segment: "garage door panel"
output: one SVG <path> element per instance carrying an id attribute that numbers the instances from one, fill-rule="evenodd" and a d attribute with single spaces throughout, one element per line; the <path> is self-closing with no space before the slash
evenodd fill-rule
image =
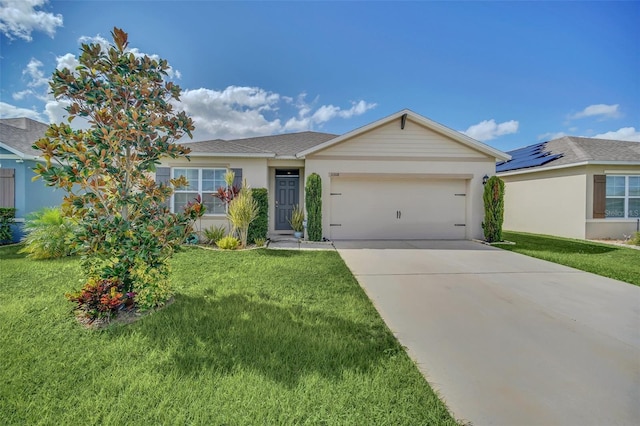
<path id="1" fill-rule="evenodd" d="M 377 181 L 361 178 L 333 178 L 331 184 L 331 239 L 465 239 L 466 198 L 464 194 L 467 183 L 463 180 L 390 179 Z"/>

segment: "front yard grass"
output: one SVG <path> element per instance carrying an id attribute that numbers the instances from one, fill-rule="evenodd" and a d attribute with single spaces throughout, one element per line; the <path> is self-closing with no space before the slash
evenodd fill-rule
<path id="1" fill-rule="evenodd" d="M 578 240 L 542 235 L 504 231 L 503 239 L 517 243 L 513 245 L 499 245 L 500 248 L 542 259 L 611 278 L 623 281 L 640 286 L 640 250 L 629 248 Z"/>
<path id="2" fill-rule="evenodd" d="M 78 259 L 31 261 L 17 254 L 18 246 L 0 247 L 0 424 L 156 424 L 247 425 L 251 424 L 420 425 L 456 424 L 389 330 L 336 252 L 257 250 L 241 252 L 217 252 L 191 248 L 177 254 L 172 263 L 176 296 L 173 304 L 130 325 L 113 324 L 100 332 L 83 329 L 74 319 L 64 293 L 81 287 Z"/>

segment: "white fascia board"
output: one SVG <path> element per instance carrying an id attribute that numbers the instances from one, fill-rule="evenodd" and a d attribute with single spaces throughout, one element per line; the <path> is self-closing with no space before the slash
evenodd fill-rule
<path id="1" fill-rule="evenodd" d="M 295 157 L 302 158 L 309 154 L 314 153 L 353 137 L 366 132 L 400 118 L 405 114 L 409 116 L 415 121 L 429 129 L 449 137 L 454 140 L 495 158 L 498 161 L 507 161 L 511 159 L 510 155 L 498 150 L 434 121 L 420 115 L 408 109 L 403 110 L 359 128 L 301 152 Z"/>
<path id="2" fill-rule="evenodd" d="M 511 176 L 523 174 L 555 170 L 576 167 L 580 166 L 595 165 L 608 165 L 631 166 L 640 166 L 640 161 L 582 161 L 584 162 L 573 163 L 555 166 L 547 167 L 539 167 L 523 169 L 513 170 L 515 171 L 498 172 L 497 175 L 500 176 Z"/>
<path id="3" fill-rule="evenodd" d="M 0 147 L 3 148 L 12 153 L 20 158 L 25 158 L 25 154 L 10 146 L 4 143 L 0 142 Z"/>
<path id="4" fill-rule="evenodd" d="M 196 153 L 192 153 L 186 154 L 190 157 L 221 157 L 244 158 L 273 158 L 277 157 L 275 153 L 219 153 L 213 152 L 209 153 L 203 152 L 198 152 Z"/>

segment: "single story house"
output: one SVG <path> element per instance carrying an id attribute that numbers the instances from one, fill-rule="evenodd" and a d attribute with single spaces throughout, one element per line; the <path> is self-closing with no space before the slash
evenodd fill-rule
<path id="1" fill-rule="evenodd" d="M 35 175 L 33 169 L 37 161 L 41 161 L 40 152 L 31 147 L 33 143 L 45 135 L 48 125 L 26 118 L 11 118 L 9 119 L 0 119 L 0 207 L 11 207 L 16 208 L 16 223 L 23 223 L 27 215 L 44 207 L 50 207 L 60 205 L 64 196 L 64 191 L 48 187 L 40 180 L 33 183 L 32 179 Z M 22 237 L 21 227 L 17 227 L 17 232 L 14 232 L 13 240 L 17 241 Z"/>
<path id="2" fill-rule="evenodd" d="M 561 138 L 533 145 L 509 152 L 511 160 L 497 164 L 497 175 L 505 181 L 505 210 L 504 229 L 583 239 L 623 239 L 640 228 L 640 143 L 624 141 L 565 136 Z"/>
<path id="3" fill-rule="evenodd" d="M 304 205 L 304 188 L 307 176 L 316 172 L 322 179 L 322 214 L 323 236 L 331 240 L 346 239 L 463 239 L 482 238 L 483 206 L 483 178 L 494 175 L 496 162 L 509 160 L 507 154 L 408 110 L 403 110 L 342 135 L 313 132 L 304 132 L 225 141 L 215 140 L 189 143 L 191 159 L 166 159 L 157 170 L 156 178 L 160 180 L 185 175 L 190 182 L 189 187 L 177 190 L 171 201 L 173 211 L 178 210 L 197 195 L 201 195 L 208 209 L 201 226 L 226 225 L 224 206 L 212 195 L 218 187 L 224 186 L 224 173 L 230 169 L 235 171 L 238 183 L 243 177 L 252 188 L 267 188 L 269 196 L 269 235 L 292 233 L 288 220 L 294 205 Z"/>

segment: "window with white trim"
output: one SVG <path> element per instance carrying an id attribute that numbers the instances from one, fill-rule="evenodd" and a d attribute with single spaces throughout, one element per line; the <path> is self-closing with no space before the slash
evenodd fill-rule
<path id="1" fill-rule="evenodd" d="M 606 175 L 605 218 L 640 218 L 640 175 Z"/>
<path id="2" fill-rule="evenodd" d="M 174 212 L 179 212 L 183 210 L 186 204 L 193 201 L 196 196 L 200 195 L 204 205 L 206 206 L 206 215 L 226 214 L 224 203 L 213 195 L 219 187 L 226 187 L 224 176 L 228 169 L 222 168 L 172 168 L 172 177 L 177 178 L 181 176 L 185 176 L 189 183 L 184 187 L 176 188 L 173 197 L 172 205 Z"/>

